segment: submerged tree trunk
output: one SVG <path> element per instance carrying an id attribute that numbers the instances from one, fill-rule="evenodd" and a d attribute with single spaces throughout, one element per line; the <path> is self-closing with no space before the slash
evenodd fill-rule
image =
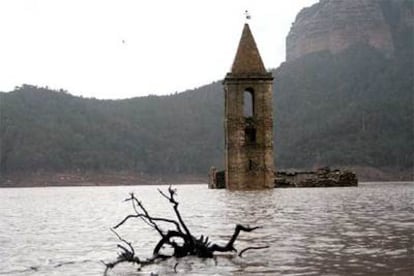
<path id="1" fill-rule="evenodd" d="M 175 200 L 176 191 L 169 186 L 168 193 L 159 190 L 160 194 L 164 197 L 171 203 L 177 219 L 171 219 L 151 216 L 143 205 L 135 196 L 132 192 L 125 201 L 131 201 L 134 210 L 134 214 L 126 216 L 123 220 L 111 229 L 122 243 L 117 245 L 121 251 L 118 256 L 117 260 L 109 263 L 105 263 L 106 268 L 104 274 L 107 275 L 108 271 L 117 265 L 126 262 L 139 265 L 140 268 L 146 265 L 151 264 L 158 260 L 165 260 L 172 257 L 178 258 L 188 256 L 196 256 L 202 258 L 209 258 L 213 257 L 215 252 L 237 252 L 234 244 L 238 237 L 241 231 L 246 232 L 250 232 L 261 227 L 250 227 L 237 224 L 233 234 L 225 246 L 210 242 L 208 236 L 201 235 L 198 239 L 194 236 L 184 222 L 178 209 L 179 203 Z M 160 239 L 153 249 L 153 256 L 148 259 L 142 260 L 135 255 L 135 251 L 132 245 L 118 234 L 115 230 L 131 219 L 136 219 L 140 219 L 154 229 L 160 235 Z M 162 254 L 160 251 L 164 246 L 168 246 L 173 249 L 173 253 L 169 255 Z M 242 257 L 242 254 L 248 250 L 268 248 L 268 246 L 259 246 L 257 247 L 248 247 L 240 251 L 239 256 Z M 168 223 L 172 227 L 166 231 L 160 228 L 159 223 Z"/>

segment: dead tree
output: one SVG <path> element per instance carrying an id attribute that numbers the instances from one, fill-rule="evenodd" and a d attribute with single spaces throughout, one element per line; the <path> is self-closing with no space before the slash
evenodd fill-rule
<path id="1" fill-rule="evenodd" d="M 171 203 L 177 219 L 170 219 L 152 216 L 143 205 L 135 196 L 132 192 L 125 201 L 131 201 L 134 210 L 134 214 L 126 216 L 123 220 L 111 229 L 122 243 L 117 245 L 121 251 L 118 256 L 117 260 L 109 263 L 104 263 L 106 267 L 104 275 L 107 275 L 107 272 L 118 264 L 126 262 L 136 264 L 141 268 L 146 265 L 152 264 L 160 260 L 165 260 L 172 257 L 180 258 L 187 256 L 196 256 L 202 258 L 212 258 L 215 252 L 237 252 L 234 244 L 241 231 L 250 232 L 261 227 L 250 227 L 237 224 L 233 234 L 225 245 L 220 245 L 210 242 L 208 236 L 201 235 L 198 239 L 194 236 L 184 222 L 182 217 L 178 209 L 179 203 L 175 200 L 176 190 L 170 186 L 168 190 L 168 194 L 158 189 L 160 194 L 164 197 Z M 122 238 L 115 230 L 130 219 L 140 219 L 155 230 L 162 237 L 154 247 L 152 257 L 144 260 L 135 255 L 135 251 L 131 243 Z M 160 250 L 167 245 L 173 249 L 173 253 L 169 255 L 163 254 Z M 261 246 L 257 247 L 248 247 L 240 251 L 239 256 L 241 257 L 244 252 L 251 249 L 259 249 L 268 248 L 268 246 Z M 172 227 L 166 231 L 160 228 L 160 223 L 166 223 Z"/>

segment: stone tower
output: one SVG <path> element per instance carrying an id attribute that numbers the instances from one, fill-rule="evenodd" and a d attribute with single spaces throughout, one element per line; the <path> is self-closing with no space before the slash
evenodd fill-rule
<path id="1" fill-rule="evenodd" d="M 223 82 L 225 93 L 225 181 L 227 189 L 235 190 L 248 189 L 262 189 L 274 187 L 273 137 L 272 102 L 272 91 L 273 77 L 265 68 L 247 22 L 244 27 L 235 58 L 230 72 L 226 76 Z"/>

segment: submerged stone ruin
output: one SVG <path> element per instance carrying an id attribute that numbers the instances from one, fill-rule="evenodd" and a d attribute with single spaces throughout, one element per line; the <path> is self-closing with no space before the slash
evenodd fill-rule
<path id="1" fill-rule="evenodd" d="M 280 171 L 274 173 L 274 188 L 297 188 L 304 187 L 302 188 L 311 187 L 335 187 L 358 186 L 358 180 L 356 174 L 350 171 L 337 169 L 331 170 L 328 166 L 314 171 Z M 214 168 L 211 168 L 209 175 L 209 180 L 208 187 L 211 189 L 222 189 L 226 188 L 225 177 L 225 171 L 218 171 Z"/>
<path id="2" fill-rule="evenodd" d="M 354 186 L 358 186 L 358 181 L 355 173 L 345 170 L 342 171 L 337 169 L 331 170 L 327 167 L 312 171 L 294 171 L 290 172 L 286 171 L 275 172 L 275 187 L 318 187 L 333 187 Z"/>

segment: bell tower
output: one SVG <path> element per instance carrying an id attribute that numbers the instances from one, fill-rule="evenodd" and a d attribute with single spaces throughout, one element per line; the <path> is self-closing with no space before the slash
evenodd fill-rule
<path id="1" fill-rule="evenodd" d="M 273 77 L 265 68 L 248 24 L 244 26 L 236 55 L 231 70 L 226 76 L 223 83 L 225 95 L 225 178 L 226 188 L 232 190 L 274 188 L 273 136 L 272 103 L 272 91 Z"/>

